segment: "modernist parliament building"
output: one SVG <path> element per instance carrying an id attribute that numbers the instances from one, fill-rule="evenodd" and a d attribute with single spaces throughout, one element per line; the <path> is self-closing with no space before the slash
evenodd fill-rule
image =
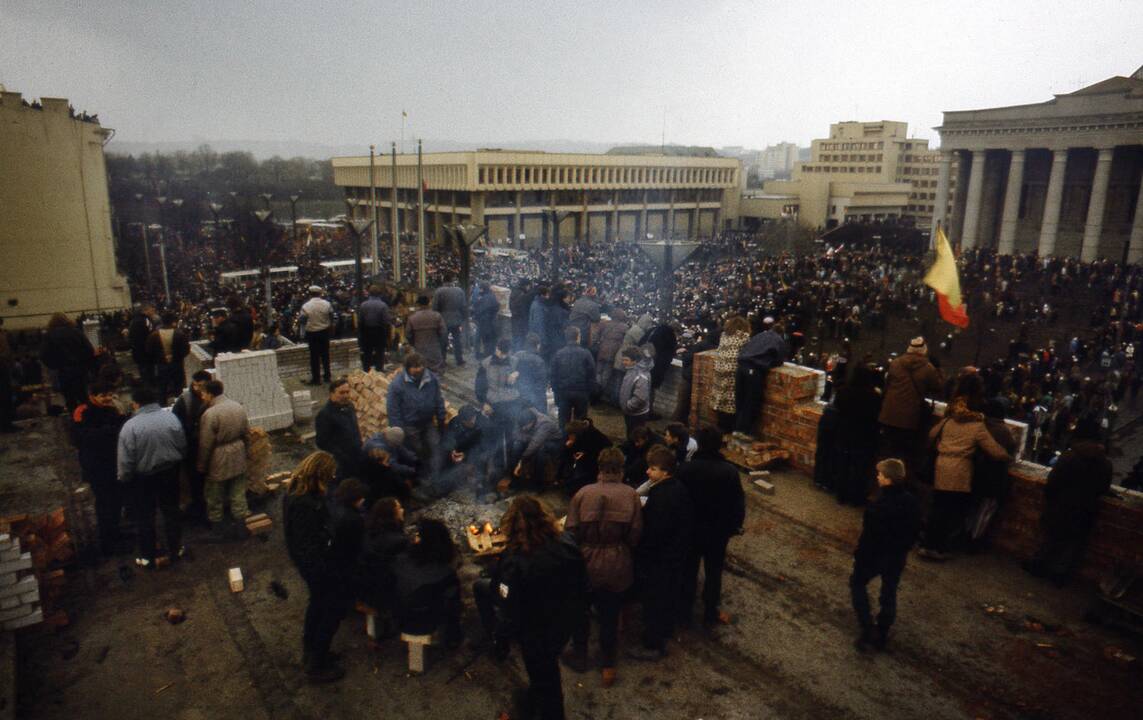
<path id="1" fill-rule="evenodd" d="M 964 247 L 995 247 L 1001 253 L 1038 251 L 1041 256 L 1077 256 L 1086 261 L 1102 258 L 1135 263 L 1143 257 L 1143 74 L 1143 67 L 1129 77 L 1117 76 L 1043 103 L 978 110 L 945 112 L 939 131 L 941 138 L 937 198 L 949 198 L 950 167 L 955 154 L 957 161 L 956 193 L 951 203 L 938 202 L 933 215 L 933 227 L 942 222 L 952 240 Z"/>
<path id="2" fill-rule="evenodd" d="M 531 247 L 543 243 L 552 231 L 552 209 L 560 215 L 560 239 L 590 242 L 631 241 L 648 237 L 691 239 L 710 237 L 735 219 L 740 196 L 741 164 L 737 158 L 652 155 L 571 154 L 491 150 L 465 152 L 429 153 L 422 156 L 425 237 L 441 239 L 444 225 L 469 223 L 487 226 L 492 241 L 509 241 L 518 246 Z M 379 208 L 379 230 L 390 233 L 395 222 L 399 233 L 416 232 L 418 191 L 416 154 L 396 155 L 396 213 L 393 201 L 393 166 L 391 156 L 377 156 L 373 169 L 374 198 Z M 360 202 L 354 213 L 367 218 L 370 199 L 370 160 L 369 156 L 332 158 L 335 184 L 346 188 L 347 198 Z"/>

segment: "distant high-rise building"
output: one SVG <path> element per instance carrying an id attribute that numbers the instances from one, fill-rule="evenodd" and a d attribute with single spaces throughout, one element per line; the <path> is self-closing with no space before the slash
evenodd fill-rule
<path id="1" fill-rule="evenodd" d="M 64 312 L 74 318 L 76 314 L 117 310 L 131 306 L 126 279 L 117 271 L 103 145 L 113 133 L 93 118 L 74 115 L 66 99 L 48 98 L 29 104 L 18 92 L 0 91 L 0 228 L 0 248 L 4 248 L 0 268 L 0 314 L 9 328 L 42 327 L 54 312 Z"/>
<path id="2" fill-rule="evenodd" d="M 770 145 L 759 153 L 758 164 L 758 174 L 763 179 L 789 178 L 795 164 L 798 160 L 798 147 L 795 143 L 783 142 L 775 145 Z"/>
<path id="3" fill-rule="evenodd" d="M 831 124 L 829 137 L 811 141 L 810 160 L 794 163 L 791 179 L 767 181 L 759 198 L 767 198 L 763 212 L 779 208 L 784 215 L 796 214 L 800 223 L 813 227 L 830 227 L 844 222 L 896 219 L 916 223 L 917 227 L 928 229 L 936 200 L 939 151 L 929 149 L 927 140 L 908 138 L 907 123 L 892 121 L 860 122 L 849 121 Z M 740 215 L 749 216 L 749 209 L 744 200 Z"/>

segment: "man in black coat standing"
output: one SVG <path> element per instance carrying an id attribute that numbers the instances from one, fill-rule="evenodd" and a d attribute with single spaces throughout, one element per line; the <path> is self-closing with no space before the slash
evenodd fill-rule
<path id="1" fill-rule="evenodd" d="M 525 349 L 525 341 L 528 331 L 529 312 L 535 293 L 530 279 L 525 278 L 520 280 L 514 288 L 512 288 L 509 300 L 509 309 L 511 316 L 511 322 L 513 346 L 513 350 L 517 352 Z"/>
<path id="2" fill-rule="evenodd" d="M 330 453 L 336 459 L 337 469 L 336 479 L 340 481 L 357 475 L 362 457 L 362 442 L 355 409 L 350 399 L 348 381 L 342 377 L 331 382 L 329 401 L 319 412 L 315 419 L 315 441 L 318 448 Z"/>
<path id="3" fill-rule="evenodd" d="M 390 329 L 395 323 L 389 306 L 382 297 L 383 291 L 381 287 L 375 284 L 369 286 L 369 296 L 358 308 L 357 319 L 363 370 L 367 372 L 372 368 L 382 372 L 385 364 L 385 354 L 390 341 Z"/>
<path id="4" fill-rule="evenodd" d="M 635 552 L 635 574 L 643 605 L 643 633 L 641 646 L 629 650 L 628 655 L 637 660 L 656 661 L 667 656 L 666 641 L 672 634 L 678 610 L 678 591 L 691 541 L 691 529 L 693 517 L 689 495 L 685 487 L 674 476 L 676 464 L 675 453 L 663 446 L 655 446 L 647 452 L 647 476 L 650 483 L 643 512 L 644 530 Z"/>
<path id="5" fill-rule="evenodd" d="M 854 556 L 854 567 L 849 581 L 852 602 L 862 632 L 855 644 L 859 651 L 884 650 L 890 628 L 896 618 L 896 598 L 898 585 L 906 564 L 908 552 L 915 542 L 920 529 L 921 514 L 919 501 L 906 485 L 906 471 L 904 463 L 900 459 L 890 458 L 877 464 L 877 480 L 880 490 L 875 499 L 865 510 L 862 532 Z M 876 576 L 881 576 L 880 610 L 874 627 L 866 586 Z"/>
<path id="6" fill-rule="evenodd" d="M 554 397 L 557 407 L 559 426 L 563 429 L 572 418 L 581 419 L 586 417 L 595 378 L 595 362 L 591 352 L 579 344 L 580 332 L 576 327 L 567 327 L 564 332 L 566 344 L 554 353 L 551 361 L 550 374 Z"/>
<path id="7" fill-rule="evenodd" d="M 115 388 L 108 383 L 96 382 L 91 388 L 87 402 L 79 405 L 72 415 L 72 437 L 77 448 L 83 481 L 90 485 L 94 497 L 101 551 L 105 557 L 115 554 L 121 540 L 120 529 L 120 517 L 124 501 L 124 492 L 116 478 L 118 434 L 128 418 L 120 413 L 115 403 Z"/>
<path id="8" fill-rule="evenodd" d="M 704 568 L 703 598 L 704 602 L 703 623 L 710 630 L 718 624 L 729 624 L 731 617 L 720 610 L 721 579 L 729 538 L 741 532 L 745 516 L 745 498 L 737 468 L 721 456 L 722 434 L 716 427 L 704 426 L 696 433 L 698 447 L 692 460 L 681 465 L 678 471 L 678 480 L 688 491 L 693 512 L 693 528 L 692 541 L 684 574 L 679 618 L 683 625 L 689 625 L 697 589 L 697 583 L 700 561 Z"/>

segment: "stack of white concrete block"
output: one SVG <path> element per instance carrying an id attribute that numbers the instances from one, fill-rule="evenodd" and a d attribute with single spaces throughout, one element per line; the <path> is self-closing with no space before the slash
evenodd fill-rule
<path id="1" fill-rule="evenodd" d="M 273 350 L 249 352 L 218 354 L 215 359 L 215 377 L 224 384 L 225 394 L 245 407 L 250 425 L 261 427 L 268 431 L 279 430 L 293 425 L 293 408 L 290 396 L 286 393 L 278 374 L 277 357 Z"/>
<path id="2" fill-rule="evenodd" d="M 38 582 L 31 570 L 33 564 L 31 554 L 22 552 L 19 539 L 6 534 L 0 534 L 0 627 L 4 630 L 13 630 L 43 622 Z"/>

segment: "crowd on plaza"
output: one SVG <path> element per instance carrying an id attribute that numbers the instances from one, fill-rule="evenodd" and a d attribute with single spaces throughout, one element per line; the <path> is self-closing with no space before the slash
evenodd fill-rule
<path id="1" fill-rule="evenodd" d="M 459 262 L 438 248 L 427 259 L 439 287 L 403 292 L 373 277 L 364 301 L 356 303 L 351 279 L 326 272 L 312 255 L 274 258 L 300 266 L 296 276 L 275 285 L 270 323 L 256 287 L 230 291 L 212 277 L 227 259 L 216 246 L 171 251 L 173 297 L 149 296 L 132 313 L 102 318 L 104 337 L 121 337 L 137 371 L 128 414 L 116 405 L 125 380 L 112 352 L 92 346 L 73 320 L 53 316 L 33 363 L 0 344 L 0 428 L 13 429 L 13 393 L 42 361 L 64 396 L 83 475 L 94 491 L 102 551 L 122 553 L 121 510 L 128 504 L 138 529 L 133 551 L 140 567 L 153 568 L 160 554 L 153 515 L 162 513 L 167 557 L 183 557 L 182 522 L 204 522 L 224 536 L 246 516 L 246 413 L 207 372 L 186 379 L 181 368 L 192 338 L 207 338 L 215 352 L 270 349 L 291 341 L 309 345 L 312 384 L 329 384 L 329 401 L 315 417 L 316 450 L 296 468 L 284 507 L 286 547 L 311 592 L 304 623 L 304 666 L 312 682 L 337 680 L 345 672 L 329 648 L 340 621 L 358 601 L 377 611 L 392 631 L 424 636 L 440 630 L 448 647 L 462 642 L 462 596 L 452 530 L 428 515 L 406 530 L 404 511 L 465 488 L 485 500 L 512 497 L 501 525 L 508 545 L 494 568 L 471 589 L 491 653 L 500 660 L 517 644 L 531 683 L 526 704 L 541 718 L 563 717 L 559 664 L 586 671 L 592 611 L 598 627 L 603 686 L 616 682 L 619 619 L 631 602 L 642 606 L 642 635 L 628 655 L 647 662 L 663 658 L 677 627 L 690 625 L 702 566 L 703 625 L 713 632 L 732 619 L 720 608 L 721 574 L 728 543 L 744 527 L 745 503 L 737 468 L 721 455 L 726 434 L 746 439 L 756 432 L 767 374 L 787 360 L 828 370 L 814 481 L 844 503 L 867 507 L 850 586 L 863 650 L 883 649 L 895 618 L 896 590 L 909 552 L 920 536 L 919 557 L 937 562 L 987 543 L 989 521 L 1007 495 L 1007 464 L 1019 453 L 1050 465 L 1042 547 L 1026 569 L 1065 583 L 1080 562 L 1099 498 L 1112 482 L 1105 447 L 1120 402 L 1135 401 L 1142 379 L 1134 355 L 1143 335 L 1142 269 L 1133 266 L 966 251 L 960 269 L 976 323 L 1003 322 L 1018 327 L 1004 357 L 979 367 L 941 368 L 953 338 L 914 318 L 932 301 L 922 282 L 924 259 L 881 247 L 825 248 L 814 255 L 766 255 L 748 239 L 707 242 L 673 274 L 674 293 L 664 302 L 661 275 L 633 244 L 564 248 L 558 281 L 548 275 L 548 251 L 475 256 L 469 293 L 456 284 Z M 363 368 L 389 372 L 386 429 L 363 438 L 346 380 L 330 373 L 329 341 L 346 335 L 359 338 Z M 710 400 L 718 426 L 688 427 L 694 354 L 714 353 Z M 449 419 L 440 387 L 451 367 L 477 363 L 475 396 Z M 676 357 L 683 367 L 676 412 L 661 437 L 652 430 L 656 394 Z M 906 322 L 921 331 L 898 355 L 878 355 L 871 337 Z M 592 412 L 605 404 L 624 415 L 626 435 L 617 444 L 594 426 Z M 1081 334 L 1060 309 L 1081 291 L 1095 301 Z M 571 498 L 562 528 L 538 494 L 559 487 Z M 880 614 L 873 619 L 865 587 L 881 576 Z M 1028 424 L 1023 447 L 1003 422 L 1006 417 Z M 1057 331 L 1075 333 L 1039 345 L 1029 339 Z M 922 518 L 920 495 L 932 493 L 931 510 Z M 946 400 L 944 417 L 936 417 L 931 399 Z M 179 508 L 183 484 L 191 503 Z"/>

